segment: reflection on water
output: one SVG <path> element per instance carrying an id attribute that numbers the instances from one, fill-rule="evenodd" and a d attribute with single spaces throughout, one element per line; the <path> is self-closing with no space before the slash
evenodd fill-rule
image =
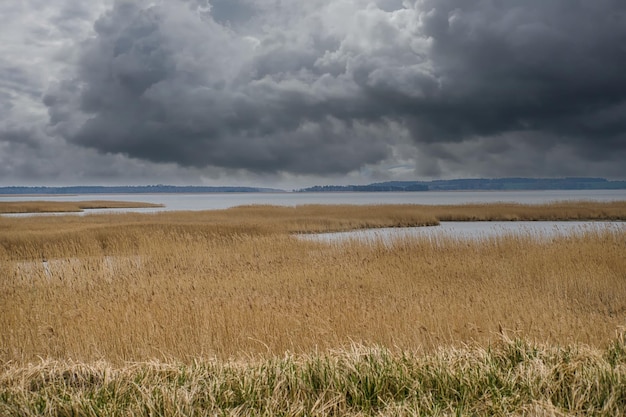
<path id="1" fill-rule="evenodd" d="M 570 221 L 520 221 L 510 222 L 495 221 L 491 222 L 443 222 L 438 226 L 402 228 L 392 228 L 370 229 L 347 232 L 298 235 L 302 239 L 325 242 L 339 242 L 356 239 L 361 241 L 370 242 L 380 241 L 391 242 L 395 239 L 410 237 L 424 237 L 431 241 L 435 242 L 439 240 L 451 238 L 458 239 L 479 240 L 497 236 L 512 235 L 519 235 L 528 236 L 539 239 L 590 232 L 608 231 L 626 231 L 626 222 L 606 222 L 602 221 L 594 222 Z"/>

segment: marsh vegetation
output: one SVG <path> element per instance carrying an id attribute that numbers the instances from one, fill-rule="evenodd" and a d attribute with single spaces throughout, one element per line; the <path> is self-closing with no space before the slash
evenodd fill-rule
<path id="1" fill-rule="evenodd" d="M 78 413 L 88 415 L 116 414 L 165 415 L 262 414 L 311 415 L 382 414 L 447 414 L 459 411 L 476 414 L 528 413 L 623 414 L 626 410 L 626 344 L 621 328 L 626 322 L 626 231 L 609 230 L 538 240 L 528 236 L 500 236 L 473 242 L 451 239 L 436 245 L 418 237 L 368 244 L 355 240 L 332 244 L 300 240 L 292 234 L 350 230 L 361 228 L 433 225 L 442 220 L 626 220 L 626 203 L 570 203 L 537 206 L 503 205 L 431 206 L 313 206 L 291 207 L 250 206 L 218 211 L 0 218 L 0 413 L 10 415 Z"/>
<path id="2" fill-rule="evenodd" d="M 101 209 L 118 209 L 141 208 L 153 208 L 162 207 L 162 205 L 142 202 L 107 201 L 105 200 L 96 200 L 92 201 L 70 201 L 66 202 L 48 201 L 4 201 L 0 202 L 0 214 L 35 213 L 61 213 L 82 212 L 86 210 Z"/>

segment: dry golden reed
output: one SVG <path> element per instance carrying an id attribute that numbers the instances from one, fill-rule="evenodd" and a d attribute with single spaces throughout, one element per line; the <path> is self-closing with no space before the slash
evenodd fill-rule
<path id="1" fill-rule="evenodd" d="M 51 213 L 80 212 L 91 209 L 111 209 L 134 208 L 155 208 L 162 207 L 162 205 L 149 203 L 139 202 L 103 201 L 96 200 L 94 201 L 78 201 L 66 202 L 44 201 L 32 201 L 0 202 L 0 213 Z"/>
<path id="2" fill-rule="evenodd" d="M 435 245 L 421 238 L 405 238 L 392 243 L 367 244 L 356 241 L 332 245 L 299 240 L 292 233 L 436 223 L 441 216 L 464 215 L 456 206 L 365 206 L 242 207 L 222 211 L 22 218 L 0 218 L 0 362 L 24 364 L 43 358 L 89 362 L 103 359 L 116 363 L 155 359 L 188 362 L 200 357 L 239 358 L 322 351 L 356 343 L 386 347 L 393 350 L 425 350 L 468 343 L 488 344 L 505 334 L 545 343 L 582 343 L 603 347 L 626 320 L 626 233 L 614 230 L 538 241 L 530 237 L 499 237 L 471 243 L 452 239 Z M 466 206 L 471 216 L 550 218 L 625 218 L 625 203 L 579 204 L 571 203 L 536 207 L 516 205 Z"/>

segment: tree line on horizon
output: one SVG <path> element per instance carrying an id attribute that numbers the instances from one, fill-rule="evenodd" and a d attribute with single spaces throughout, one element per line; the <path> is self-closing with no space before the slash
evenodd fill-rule
<path id="1" fill-rule="evenodd" d="M 320 185 L 294 190 L 298 192 L 417 192 L 421 191 L 490 190 L 595 190 L 626 189 L 626 180 L 608 180 L 604 178 L 571 177 L 563 178 L 528 178 L 516 177 L 489 179 L 485 178 L 420 181 L 392 181 L 373 183 L 366 185 Z M 161 193 L 217 193 L 240 192 L 285 192 L 285 190 L 273 188 L 229 186 L 179 186 L 158 184 L 156 185 L 134 186 L 12 186 L 0 187 L 0 195 L 38 194 L 43 195 L 84 194 L 138 194 Z"/>
<path id="2" fill-rule="evenodd" d="M 395 191 L 444 191 L 467 190 L 583 190 L 606 189 L 626 189 L 626 181 L 612 181 L 602 178 L 570 177 L 568 178 L 529 178 L 463 179 L 420 181 L 392 181 L 362 185 L 318 185 L 297 190 L 301 192 L 324 192 Z"/>

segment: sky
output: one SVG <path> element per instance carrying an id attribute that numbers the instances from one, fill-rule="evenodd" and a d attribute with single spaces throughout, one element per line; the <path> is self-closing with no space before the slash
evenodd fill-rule
<path id="1" fill-rule="evenodd" d="M 378 181 L 520 176 L 537 177 L 591 176 L 626 180 L 626 2 L 620 0 L 165 0 L 24 0 L 0 2 L 0 185 L 113 185 L 134 184 L 249 185 L 294 188 L 318 184 L 364 184 Z"/>

